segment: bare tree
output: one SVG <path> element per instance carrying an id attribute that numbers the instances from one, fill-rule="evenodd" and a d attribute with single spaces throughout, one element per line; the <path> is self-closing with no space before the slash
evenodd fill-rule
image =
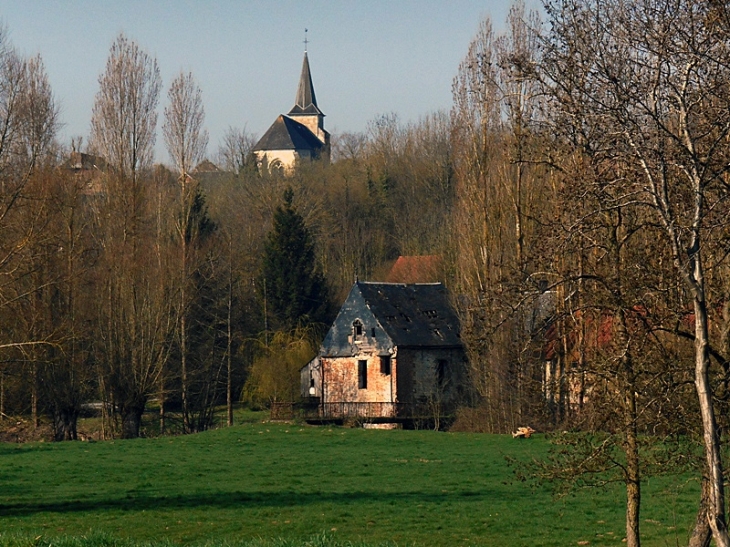
<path id="1" fill-rule="evenodd" d="M 256 142 L 256 138 L 253 134 L 249 133 L 245 127 L 241 129 L 229 126 L 218 149 L 217 157 L 220 164 L 224 169 L 237 175 L 241 174 L 244 170 L 256 170 L 256 159 L 253 153 L 253 148 Z"/>
<path id="2" fill-rule="evenodd" d="M 168 93 L 169 105 L 165 109 L 165 120 L 163 126 L 163 132 L 168 151 L 177 169 L 180 188 L 180 209 L 177 227 L 180 244 L 180 292 L 178 337 L 180 345 L 181 371 L 181 389 L 184 430 L 190 431 L 190 413 L 188 397 L 188 352 L 187 321 L 191 295 L 189 286 L 191 260 L 190 251 L 195 249 L 197 233 L 193 224 L 192 210 L 199 193 L 198 183 L 190 174 L 194 166 L 202 160 L 205 154 L 208 142 L 208 134 L 203 126 L 205 117 L 201 91 L 191 73 L 185 74 L 181 73 L 173 82 Z"/>
<path id="3" fill-rule="evenodd" d="M 8 41 L 6 28 L 0 29 L 0 309 L 19 308 L 26 302 L 36 300 L 45 283 L 37 271 L 38 264 L 32 259 L 39 254 L 39 244 L 45 236 L 43 229 L 47 219 L 44 209 L 44 201 L 35 189 L 28 188 L 54 147 L 57 127 L 57 109 L 41 59 L 37 57 L 27 61 L 18 54 Z M 30 365 L 30 396 L 34 423 L 38 424 L 38 361 L 34 357 L 52 342 L 40 330 L 20 328 L 20 323 L 11 322 L 1 329 L 0 343 L 8 350 L 25 352 L 24 358 Z M 11 317 L 13 313 L 6 313 L 5 317 Z"/>
<path id="4" fill-rule="evenodd" d="M 116 169 L 119 175 L 130 178 L 134 185 L 141 170 L 151 165 L 153 159 L 157 118 L 157 108 L 161 86 L 161 82 L 157 61 L 141 49 L 136 42 L 129 40 L 121 33 L 111 47 L 106 69 L 99 79 L 100 89 L 96 96 L 92 114 L 91 129 L 91 144 L 94 150 L 105 157 L 108 163 Z"/>
<path id="5" fill-rule="evenodd" d="M 93 148 L 106 158 L 110 166 L 96 227 L 106 273 L 102 283 L 99 326 L 101 358 L 100 382 L 109 402 L 121 417 L 123 437 L 138 437 L 143 412 L 149 395 L 157 389 L 157 381 L 168 351 L 171 317 L 169 289 L 158 281 L 167 278 L 160 269 L 166 265 L 154 255 L 159 246 L 143 244 L 145 240 L 155 236 L 146 220 L 149 190 L 144 183 L 153 159 L 158 104 L 161 82 L 156 60 L 140 49 L 136 43 L 120 35 L 112 45 L 105 72 L 99 78 L 100 87 L 96 96 L 92 114 L 91 139 Z"/>
<path id="6" fill-rule="evenodd" d="M 531 355 L 525 349 L 530 337 L 518 307 L 528 308 L 539 295 L 534 275 L 536 265 L 527 260 L 527 249 L 534 249 L 534 230 L 531 225 L 550 212 L 550 204 L 545 198 L 548 179 L 535 165 L 537 137 L 535 127 L 540 114 L 535 71 L 539 58 L 534 26 L 538 25 L 537 15 L 531 12 L 527 22 L 523 3 L 517 3 L 510 11 L 507 34 L 495 36 L 489 18 L 482 21 L 453 82 L 452 131 L 457 200 L 455 208 L 453 231 L 458 292 L 464 295 L 460 308 L 472 369 L 472 379 L 487 411 L 488 429 L 494 431 L 512 430 L 531 417 L 532 406 L 541 405 L 539 384 L 526 360 Z M 530 296 L 525 300 L 526 289 Z"/>
<path id="7" fill-rule="evenodd" d="M 553 29 L 548 40 L 545 66 L 555 107 L 561 114 L 570 141 L 591 151 L 595 161 L 610 161 L 636 182 L 635 192 L 622 194 L 623 204 L 647 210 L 660 230 L 667 258 L 673 266 L 675 281 L 682 286 L 694 320 L 694 377 L 701 418 L 708 482 L 705 517 L 717 546 L 730 546 L 725 515 L 724 472 L 711 371 L 710 310 L 722 308 L 707 289 L 708 261 L 720 264 L 727 260 L 722 236 L 728 225 L 727 181 L 728 153 L 726 144 L 730 130 L 730 38 L 726 5 L 719 2 L 694 2 L 647 0 L 631 3 L 603 0 L 545 2 Z"/>
<path id="8" fill-rule="evenodd" d="M 181 72 L 172 83 L 168 93 L 169 104 L 164 111 L 165 120 L 163 124 L 163 133 L 168 151 L 177 171 L 181 177 L 189 176 L 193 168 L 204 158 L 208 142 L 208 134 L 204 127 L 205 114 L 202 99 L 202 93 L 191 73 L 185 74 Z"/>
<path id="9" fill-rule="evenodd" d="M 21 135 L 26 161 L 30 165 L 34 165 L 51 154 L 58 125 L 58 110 L 54 100 L 43 62 L 40 55 L 27 60 L 24 88 L 21 104 Z"/>

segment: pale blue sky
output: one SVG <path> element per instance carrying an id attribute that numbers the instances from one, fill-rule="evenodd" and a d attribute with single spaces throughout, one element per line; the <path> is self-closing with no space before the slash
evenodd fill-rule
<path id="1" fill-rule="evenodd" d="M 396 112 L 402 121 L 411 121 L 437 109 L 450 109 L 452 80 L 482 17 L 491 16 L 497 30 L 502 27 L 511 0 L 301 0 L 241 1 L 145 0 L 0 0 L 0 18 L 9 31 L 11 42 L 25 55 L 41 54 L 61 111 L 63 144 L 78 135 L 87 139 L 93 102 L 111 43 L 121 31 L 157 58 L 165 88 L 160 103 L 159 126 L 169 84 L 180 70 L 192 71 L 202 89 L 210 138 L 209 156 L 213 155 L 228 126 L 245 127 L 260 137 L 279 113 L 287 113 L 293 104 L 302 61 L 304 29 L 308 28 L 310 66 L 319 106 L 326 115 L 325 126 L 332 133 L 364 131 L 368 121 L 384 113 Z M 158 136 L 157 161 L 169 161 Z"/>

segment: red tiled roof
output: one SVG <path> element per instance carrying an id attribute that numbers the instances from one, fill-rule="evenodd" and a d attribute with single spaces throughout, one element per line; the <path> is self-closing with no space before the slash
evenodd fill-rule
<path id="1" fill-rule="evenodd" d="M 432 283 L 441 281 L 440 274 L 441 258 L 437 255 L 422 255 L 420 256 L 400 256 L 393 265 L 387 275 L 385 281 L 391 283 Z"/>

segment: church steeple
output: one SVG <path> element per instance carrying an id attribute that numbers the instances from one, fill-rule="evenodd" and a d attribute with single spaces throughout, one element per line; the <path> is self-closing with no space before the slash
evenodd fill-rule
<path id="1" fill-rule="evenodd" d="M 291 118 L 305 126 L 327 147 L 329 146 L 329 135 L 324 128 L 324 115 L 317 105 L 316 97 L 312 79 L 306 46 L 308 42 L 305 30 L 305 47 L 303 63 L 296 96 L 295 104 L 287 115 Z"/>
<path id="2" fill-rule="evenodd" d="M 301 74 L 296 96 L 295 104 L 288 115 L 323 115 L 317 105 L 315 91 L 313 86 L 307 52 L 305 50 Z"/>

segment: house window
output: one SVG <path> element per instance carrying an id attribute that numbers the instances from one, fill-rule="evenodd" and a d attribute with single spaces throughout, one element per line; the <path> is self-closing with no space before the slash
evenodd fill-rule
<path id="1" fill-rule="evenodd" d="M 363 325 L 361 321 L 356 319 L 353 323 L 353 340 L 355 341 L 359 341 L 362 339 L 363 335 Z"/>
<path id="2" fill-rule="evenodd" d="M 391 375 L 391 356 L 380 356 L 380 364 L 381 374 L 386 375 Z"/>
<path id="3" fill-rule="evenodd" d="M 375 327 L 372 327 L 371 330 L 371 337 L 374 338 L 375 338 L 376 334 L 376 330 Z"/>
<path id="4" fill-rule="evenodd" d="M 447 375 L 447 371 L 448 363 L 446 360 L 439 360 L 437 364 L 437 377 L 438 387 L 443 387 L 445 383 Z"/>
<path id="5" fill-rule="evenodd" d="M 358 360 L 358 389 L 367 389 L 367 360 Z"/>

